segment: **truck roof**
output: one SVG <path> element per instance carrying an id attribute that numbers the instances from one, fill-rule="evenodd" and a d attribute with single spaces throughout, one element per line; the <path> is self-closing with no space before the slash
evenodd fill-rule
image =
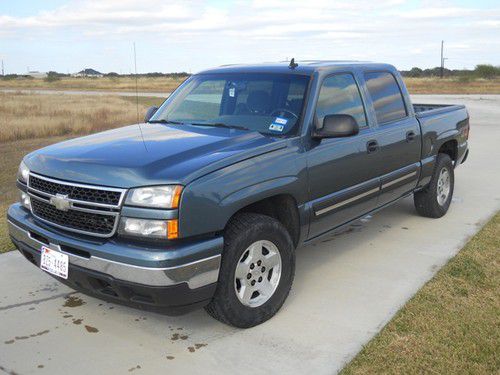
<path id="1" fill-rule="evenodd" d="M 382 69 L 392 71 L 396 69 L 391 65 L 364 61 L 338 60 L 305 60 L 301 61 L 294 61 L 299 65 L 292 70 L 289 66 L 290 62 L 286 61 L 273 63 L 247 64 L 237 64 L 225 65 L 198 72 L 198 74 L 227 73 L 282 73 L 306 75 L 311 75 L 316 72 L 326 72 L 344 69 L 347 67 L 366 69 Z"/>

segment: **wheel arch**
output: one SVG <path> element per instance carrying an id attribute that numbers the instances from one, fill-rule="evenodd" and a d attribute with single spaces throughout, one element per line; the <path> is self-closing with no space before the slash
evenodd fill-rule
<path id="1" fill-rule="evenodd" d="M 440 154 L 440 153 L 447 154 L 454 161 L 456 161 L 458 156 L 458 141 L 454 139 L 450 139 L 452 140 L 448 140 L 441 144 L 439 148 L 437 153 Z"/>
<path id="2" fill-rule="evenodd" d="M 295 247 L 298 245 L 300 237 L 300 216 L 297 201 L 293 195 L 288 193 L 280 193 L 256 201 L 238 209 L 229 219 L 226 225 L 230 222 L 233 217 L 241 213 L 257 213 L 272 217 L 280 222 L 287 230 L 291 237 Z"/>

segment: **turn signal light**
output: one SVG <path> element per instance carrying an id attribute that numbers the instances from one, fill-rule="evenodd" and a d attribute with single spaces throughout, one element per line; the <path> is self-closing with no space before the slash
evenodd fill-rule
<path id="1" fill-rule="evenodd" d="M 172 239 L 177 239 L 179 235 L 178 226 L 178 219 L 174 219 L 172 220 L 168 220 L 167 223 L 167 237 L 170 241 Z"/>

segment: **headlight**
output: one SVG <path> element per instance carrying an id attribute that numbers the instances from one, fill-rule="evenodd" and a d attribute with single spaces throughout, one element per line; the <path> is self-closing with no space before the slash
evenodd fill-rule
<path id="1" fill-rule="evenodd" d="M 171 209 L 178 208 L 182 190 L 182 186 L 176 185 L 169 185 L 167 186 L 156 186 L 131 189 L 127 195 L 125 204 L 135 206 Z"/>
<path id="2" fill-rule="evenodd" d="M 152 220 L 131 218 L 123 217 L 120 222 L 119 233 L 127 235 L 164 239 L 174 239 L 178 238 L 178 223 L 177 219 L 171 220 Z"/>
<path id="3" fill-rule="evenodd" d="M 30 171 L 24 162 L 23 160 L 20 164 L 17 175 L 17 179 L 22 182 L 26 184 L 28 180 L 29 174 Z"/>

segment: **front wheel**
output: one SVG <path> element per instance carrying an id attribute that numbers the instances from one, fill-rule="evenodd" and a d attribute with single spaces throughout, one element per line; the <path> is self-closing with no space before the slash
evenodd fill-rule
<path id="1" fill-rule="evenodd" d="M 294 247 L 289 233 L 279 221 L 268 216 L 250 213 L 236 215 L 227 226 L 224 236 L 224 248 L 217 289 L 212 300 L 205 308 L 210 315 L 220 321 L 241 328 L 248 328 L 259 324 L 271 318 L 280 309 L 287 297 L 293 281 L 295 268 L 295 258 Z"/>
<path id="2" fill-rule="evenodd" d="M 454 188 L 454 171 L 452 159 L 446 154 L 438 154 L 432 178 L 428 186 L 424 189 L 414 194 L 414 202 L 416 210 L 421 216 L 433 218 L 439 218 L 445 215 L 449 208 L 452 199 Z"/>

